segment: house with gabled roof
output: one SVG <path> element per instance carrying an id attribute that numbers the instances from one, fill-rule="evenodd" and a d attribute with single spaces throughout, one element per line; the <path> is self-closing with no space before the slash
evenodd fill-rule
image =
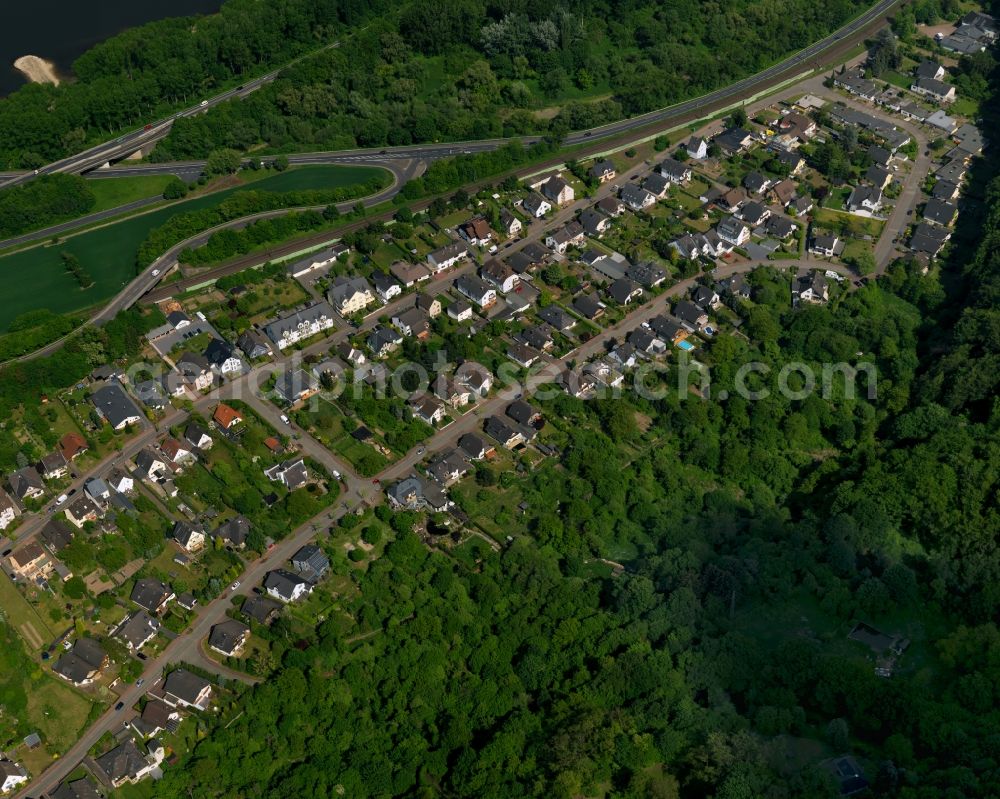
<path id="1" fill-rule="evenodd" d="M 39 498 L 44 495 L 44 483 L 34 466 L 28 466 L 13 472 L 8 479 L 11 491 L 19 500 L 27 500 Z"/>
<path id="2" fill-rule="evenodd" d="M 602 184 L 612 180 L 616 177 L 617 172 L 614 164 L 609 159 L 602 159 L 594 162 L 588 171 L 591 177 L 597 180 Z"/>
<path id="3" fill-rule="evenodd" d="M 169 673 L 163 683 L 163 701 L 174 707 L 194 708 L 200 710 L 206 710 L 212 693 L 211 683 L 206 679 L 183 668 L 179 668 Z"/>
<path id="4" fill-rule="evenodd" d="M 162 615 L 170 601 L 175 598 L 175 593 L 169 585 L 153 578 L 141 578 L 136 581 L 130 595 L 130 600 L 154 616 Z"/>
<path id="5" fill-rule="evenodd" d="M 228 619 L 212 626 L 208 639 L 209 648 L 227 657 L 239 657 L 250 635 L 250 628 L 241 622 L 234 619 Z"/>
<path id="6" fill-rule="evenodd" d="M 183 521 L 177 521 L 174 526 L 171 533 L 171 538 L 181 546 L 186 552 L 194 552 L 203 548 L 206 541 L 205 529 L 200 526 L 195 526 Z"/>
<path id="7" fill-rule="evenodd" d="M 213 420 L 222 430 L 230 430 L 243 422 L 243 417 L 239 412 L 230 406 L 224 403 L 219 403 L 216 407 L 213 413 Z"/>
<path id="8" fill-rule="evenodd" d="M 542 195 L 557 206 L 564 206 L 574 201 L 575 195 L 574 189 L 570 186 L 568 182 L 559 175 L 556 175 L 551 177 L 542 184 L 540 188 Z"/>
<path id="9" fill-rule="evenodd" d="M 267 595 L 284 603 L 289 603 L 297 601 L 310 594 L 314 586 L 310 581 L 303 577 L 283 569 L 277 569 L 267 573 L 263 585 L 265 591 Z"/>
<path id="10" fill-rule="evenodd" d="M 120 384 L 116 382 L 106 384 L 91 395 L 90 399 L 98 414 L 108 422 L 114 430 L 119 431 L 130 425 L 139 423 L 142 417 L 138 409 L 124 391 Z"/>
<path id="11" fill-rule="evenodd" d="M 0 530 L 5 530 L 20 515 L 21 510 L 17 503 L 11 498 L 7 492 L 0 488 Z"/>
<path id="12" fill-rule="evenodd" d="M 522 206 L 526 212 L 536 219 L 544 217 L 548 212 L 552 210 L 552 206 L 546 199 L 536 192 L 531 192 L 523 201 Z"/>

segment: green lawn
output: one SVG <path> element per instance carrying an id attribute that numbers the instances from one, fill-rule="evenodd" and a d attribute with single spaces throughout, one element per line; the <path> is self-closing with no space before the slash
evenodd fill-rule
<path id="1" fill-rule="evenodd" d="M 8 277 L 4 301 L 0 306 L 0 332 L 16 317 L 27 311 L 46 308 L 57 313 L 66 313 L 93 306 L 115 294 L 134 277 L 136 252 L 151 230 L 161 225 L 176 214 L 214 206 L 241 187 L 234 188 L 188 200 L 73 236 L 54 246 L 47 244 L 0 257 L 0 274 Z M 283 191 L 339 187 L 361 183 L 371 179 L 378 171 L 372 167 L 310 166 L 279 173 L 255 182 L 254 190 Z M 93 278 L 95 284 L 86 290 L 80 290 L 76 282 L 65 270 L 60 255 L 63 250 L 75 254 Z"/>
<path id="2" fill-rule="evenodd" d="M 87 185 L 96 197 L 96 202 L 91 212 L 94 213 L 118 207 L 138 200 L 161 195 L 166 185 L 173 180 L 173 176 L 166 175 L 143 176 L 112 178 L 103 178 L 90 180 Z"/>

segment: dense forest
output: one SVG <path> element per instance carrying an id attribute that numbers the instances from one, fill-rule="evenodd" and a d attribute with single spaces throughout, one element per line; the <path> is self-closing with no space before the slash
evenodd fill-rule
<path id="1" fill-rule="evenodd" d="M 192 103 L 228 84 L 304 53 L 321 51 L 291 66 L 281 78 L 242 101 L 233 101 L 202 115 L 177 120 L 172 134 L 155 152 L 159 159 L 203 156 L 220 147 L 243 149 L 262 142 L 275 149 L 324 149 L 566 131 L 645 111 L 724 85 L 814 41 L 869 5 L 863 0 L 743 0 L 722 4 L 686 0 L 669 4 L 631 0 L 407 0 L 398 4 L 380 0 L 283 0 L 275 3 L 227 0 L 218 16 L 162 20 L 123 33 L 81 55 L 72 68 L 78 80 L 58 86 L 29 85 L 0 101 L 0 165 L 33 168 L 164 114 L 169 108 Z M 554 103 L 562 108 L 556 115 L 535 113 Z M 320 50 L 338 40 L 339 47 Z"/>

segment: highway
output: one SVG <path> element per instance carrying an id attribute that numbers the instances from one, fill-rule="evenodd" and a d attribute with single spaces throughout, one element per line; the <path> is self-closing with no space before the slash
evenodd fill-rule
<path id="1" fill-rule="evenodd" d="M 828 60 L 842 54 L 864 39 L 900 0 L 881 0 L 876 5 L 832 34 L 764 70 L 713 92 L 646 114 L 569 134 L 563 142 L 569 146 L 635 133 L 645 128 L 667 124 L 679 124 L 703 117 L 739 98 L 748 98 L 799 73 L 819 67 L 819 56 Z M 42 168 L 38 174 L 60 171 L 83 173 L 129 155 L 168 134 L 174 119 L 199 113 L 229 99 L 244 96 L 277 77 L 280 69 L 216 96 L 160 122 Z M 477 141 L 347 150 L 289 155 L 290 163 L 302 164 L 355 163 L 375 160 L 404 159 L 428 160 L 495 149 L 511 139 L 491 139 Z M 106 170 L 108 174 L 177 174 L 187 179 L 201 171 L 205 161 L 184 162 L 115 167 Z M 14 185 L 33 179 L 33 172 L 8 175 L 6 185 Z M 534 143 L 539 137 L 518 137 L 526 144 Z"/>

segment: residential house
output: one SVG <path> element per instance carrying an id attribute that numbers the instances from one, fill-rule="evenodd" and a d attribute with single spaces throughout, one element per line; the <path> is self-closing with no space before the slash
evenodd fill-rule
<path id="1" fill-rule="evenodd" d="M 453 505 L 442 487 L 423 479 L 416 474 L 412 474 L 387 488 L 387 496 L 392 507 L 396 509 L 404 508 L 413 510 L 426 509 L 437 512 L 444 512 Z"/>
<path id="2" fill-rule="evenodd" d="M 628 183 L 622 189 L 620 195 L 621 200 L 627 207 L 636 212 L 644 210 L 655 204 L 656 200 L 656 196 L 647 190 L 633 183 Z"/>
<path id="3" fill-rule="evenodd" d="M 165 611 L 170 601 L 175 598 L 175 594 L 171 587 L 165 583 L 152 578 L 143 578 L 136 581 L 130 596 L 130 600 L 154 616 L 159 616 Z"/>
<path id="4" fill-rule="evenodd" d="M 433 251 L 427 255 L 427 262 L 431 269 L 436 272 L 440 272 L 451 267 L 469 255 L 468 245 L 462 241 L 456 241 Z"/>
<path id="5" fill-rule="evenodd" d="M 120 468 L 114 467 L 104 480 L 111 489 L 121 494 L 127 494 L 132 492 L 134 488 L 134 480 L 131 475 Z"/>
<path id="6" fill-rule="evenodd" d="M 6 793 L 12 791 L 29 780 L 28 775 L 24 768 L 15 762 L 5 759 L 0 759 L 0 793 Z"/>
<path id="7" fill-rule="evenodd" d="M 943 66 L 932 60 L 924 59 L 916 68 L 914 71 L 915 76 L 919 79 L 941 80 L 945 75 L 945 70 Z"/>
<path id="8" fill-rule="evenodd" d="M 950 136 L 957 127 L 957 121 L 952 117 L 946 114 L 940 109 L 930 114 L 924 121 L 925 124 L 937 128 Z"/>
<path id="9" fill-rule="evenodd" d="M 517 423 L 523 426 L 530 427 L 536 426 L 541 420 L 542 416 L 539 411 L 523 400 L 516 400 L 507 406 L 505 412 L 508 417 Z"/>
<path id="10" fill-rule="evenodd" d="M 708 315 L 702 308 L 690 301 L 686 300 L 680 300 L 674 308 L 674 315 L 686 329 L 692 332 L 702 329 L 708 324 Z"/>
<path id="11" fill-rule="evenodd" d="M 104 511 L 94 501 L 89 495 L 85 494 L 79 496 L 72 502 L 64 508 L 64 513 L 67 519 L 79 529 L 82 529 L 85 524 L 89 522 L 95 522 L 104 515 Z"/>
<path id="12" fill-rule="evenodd" d="M 196 458 L 193 452 L 175 438 L 169 437 L 160 442 L 159 447 L 167 462 L 179 470 L 180 467 L 188 463 L 194 462 Z"/>
<path id="13" fill-rule="evenodd" d="M 392 275 L 377 269 L 372 274 L 372 280 L 376 294 L 383 303 L 387 303 L 394 298 L 400 296 L 402 292 L 402 286 Z"/>
<path id="14" fill-rule="evenodd" d="M 171 538 L 179 544 L 182 548 L 188 552 L 194 552 L 203 548 L 206 541 L 206 535 L 204 529 L 200 526 L 195 526 L 183 521 L 177 521 L 174 526 L 171 533 Z"/>
<path id="15" fill-rule="evenodd" d="M 653 334 L 647 329 L 641 327 L 633 330 L 626 337 L 626 345 L 617 347 L 611 352 L 610 356 L 617 359 L 624 355 L 626 347 L 636 352 L 652 356 L 663 355 L 667 350 L 667 343 Z"/>
<path id="16" fill-rule="evenodd" d="M 61 677 L 77 686 L 81 686 L 91 684 L 104 668 L 108 665 L 109 659 L 105 651 L 96 640 L 89 638 L 78 638 L 73 644 L 72 648 L 60 657 L 53 667 L 53 671 Z"/>
<path id="17" fill-rule="evenodd" d="M 589 175 L 600 183 L 605 183 L 615 179 L 617 173 L 615 166 L 610 160 L 604 159 L 595 162 L 589 169 Z"/>
<path id="18" fill-rule="evenodd" d="M 814 236 L 809 246 L 809 252 L 827 257 L 831 257 L 835 255 L 840 244 L 838 236 L 827 234 L 819 234 Z"/>
<path id="19" fill-rule="evenodd" d="M 892 173 L 887 169 L 872 163 L 867 170 L 864 177 L 865 180 L 881 191 L 885 189 L 891 182 L 892 178 Z"/>
<path id="20" fill-rule="evenodd" d="M 153 480 L 167 473 L 167 468 L 166 462 L 161 458 L 150 448 L 146 447 L 141 450 L 137 455 L 135 459 L 137 470 L 143 478 Z"/>
<path id="21" fill-rule="evenodd" d="M 162 383 L 158 380 L 151 379 L 137 383 L 134 387 L 135 396 L 146 406 L 155 410 L 160 410 L 166 407 L 170 403 Z"/>
<path id="22" fill-rule="evenodd" d="M 265 591 L 268 595 L 284 603 L 295 602 L 310 594 L 314 587 L 312 583 L 304 577 L 292 573 L 284 569 L 277 569 L 267 573 L 263 585 Z"/>
<path id="23" fill-rule="evenodd" d="M 342 244 L 337 244 L 314 253 L 292 263 L 286 267 L 287 273 L 290 277 L 300 278 L 312 272 L 329 267 L 341 256 L 350 252 L 350 248 Z"/>
<path id="24" fill-rule="evenodd" d="M 330 304 L 326 302 L 317 302 L 305 308 L 279 318 L 265 326 L 264 331 L 278 349 L 283 350 L 322 332 L 333 328 L 335 312 Z"/>
<path id="25" fill-rule="evenodd" d="M 212 687 L 208 680 L 185 669 L 179 668 L 169 673 L 163 683 L 163 701 L 174 707 L 182 707 L 203 710 L 207 709 L 212 692 Z"/>
<path id="26" fill-rule="evenodd" d="M 914 252 L 926 254 L 931 257 L 936 257 L 950 238 L 950 230 L 925 223 L 921 223 L 915 227 L 909 246 Z"/>
<path id="27" fill-rule="evenodd" d="M 271 356 L 272 352 L 270 345 L 265 337 L 257 329 L 248 329 L 241 334 L 237 340 L 237 345 L 247 358 L 252 361 Z"/>
<path id="28" fill-rule="evenodd" d="M 106 420 L 114 430 L 119 431 L 130 425 L 139 423 L 141 419 L 141 414 L 130 398 L 125 393 L 120 384 L 116 383 L 108 383 L 93 393 L 89 398 L 100 416 Z"/>
<path id="29" fill-rule="evenodd" d="M 748 227 L 735 217 L 726 217 L 720 221 L 716 227 L 716 232 L 720 239 L 734 246 L 741 246 L 750 240 L 750 231 Z"/>
<path id="30" fill-rule="evenodd" d="M 642 182 L 641 187 L 655 196 L 657 200 L 666 198 L 672 182 L 667 178 L 657 172 L 652 172 Z"/>
<path id="31" fill-rule="evenodd" d="M 784 207 L 789 202 L 794 198 L 797 190 L 795 182 L 789 179 L 785 179 L 774 184 L 771 188 L 771 192 L 777 203 Z"/>
<path id="32" fill-rule="evenodd" d="M 610 195 L 608 195 L 597 202 L 594 207 L 599 212 L 612 218 L 616 218 L 622 215 L 625 210 L 624 205 L 621 200 Z"/>
<path id="33" fill-rule="evenodd" d="M 793 284 L 792 293 L 793 304 L 800 302 L 807 302 L 813 304 L 819 304 L 827 302 L 829 298 L 828 285 L 827 280 L 823 273 L 817 270 L 797 278 Z"/>
<path id="34" fill-rule="evenodd" d="M 799 174 L 805 167 L 805 160 L 798 152 L 783 149 L 779 149 L 775 154 L 775 159 L 787 169 L 789 175 L 794 176 Z"/>
<path id="35" fill-rule="evenodd" d="M 20 507 L 14 501 L 7 492 L 0 488 L 0 530 L 6 530 L 21 513 Z"/>
<path id="36" fill-rule="evenodd" d="M 409 405 L 412 414 L 416 418 L 431 426 L 435 426 L 443 421 L 446 414 L 446 410 L 444 405 L 432 396 L 424 394 L 420 396 L 415 396 L 410 400 Z"/>
<path id="37" fill-rule="evenodd" d="M 923 219 L 931 223 L 947 227 L 951 226 L 954 222 L 957 215 L 957 207 L 955 204 L 932 198 L 925 205 L 922 214 Z"/>
<path id="38" fill-rule="evenodd" d="M 282 604 L 264 596 L 253 595 L 246 598 L 241 608 L 241 612 L 249 618 L 260 624 L 267 625 L 280 615 Z"/>
<path id="39" fill-rule="evenodd" d="M 337 313 L 344 317 L 363 312 L 370 305 L 375 302 L 375 296 L 370 285 L 362 276 L 338 276 L 327 293 L 327 298 L 331 305 Z"/>
<path id="40" fill-rule="evenodd" d="M 730 213 L 736 213 L 742 205 L 748 199 L 745 190 L 741 187 L 737 187 L 730 190 L 719 197 L 715 204 L 722 209 Z"/>
<path id="41" fill-rule="evenodd" d="M 481 278 L 471 274 L 462 274 L 454 283 L 455 289 L 480 308 L 487 308 L 493 305 L 497 299 L 497 291 L 485 283 Z"/>
<path id="42" fill-rule="evenodd" d="M 241 622 L 234 619 L 229 619 L 212 626 L 208 639 L 208 644 L 211 649 L 227 657 L 239 657 L 250 635 L 250 628 Z"/>
<path id="43" fill-rule="evenodd" d="M 560 207 L 573 202 L 575 197 L 575 192 L 568 182 L 558 175 L 555 175 L 543 183 L 540 188 L 542 195 L 551 202 Z"/>
<path id="44" fill-rule="evenodd" d="M 472 391 L 466 386 L 451 378 L 447 377 L 443 374 L 439 374 L 433 382 L 434 394 L 453 409 L 464 407 L 472 402 Z"/>
<path id="45" fill-rule="evenodd" d="M 701 137 L 691 137 L 684 146 L 689 157 L 698 160 L 702 160 L 706 158 L 708 154 L 708 145 L 706 140 Z"/>
<path id="46" fill-rule="evenodd" d="M 421 340 L 426 339 L 430 333 L 429 319 L 424 311 L 417 307 L 413 306 L 394 315 L 391 319 L 392 324 L 406 337 L 414 337 Z"/>
<path id="47" fill-rule="evenodd" d="M 853 188 L 846 202 L 846 206 L 849 211 L 860 215 L 871 215 L 878 212 L 882 206 L 882 191 L 876 187 L 861 184 Z"/>
<path id="48" fill-rule="evenodd" d="M 537 326 L 527 327 L 517 334 L 518 339 L 533 351 L 546 351 L 550 349 L 555 345 L 549 328 L 541 325 L 535 325 Z"/>
<path id="49" fill-rule="evenodd" d="M 509 344 L 506 350 L 506 356 L 510 359 L 524 368 L 529 368 L 541 357 L 539 352 L 530 347 L 516 342 Z"/>
<path id="50" fill-rule="evenodd" d="M 112 634 L 121 640 L 131 652 L 138 652 L 142 647 L 156 636 L 161 626 L 160 622 L 151 616 L 143 609 L 126 618 Z"/>
<path id="51" fill-rule="evenodd" d="M 757 228 L 769 219 L 771 215 L 771 210 L 761 203 L 756 201 L 752 201 L 745 204 L 737 213 L 737 217 L 742 220 L 752 228 Z M 719 236 L 723 235 L 720 229 Z"/>
<path id="52" fill-rule="evenodd" d="M 611 227 L 611 218 L 594 209 L 586 209 L 580 213 L 578 220 L 583 228 L 586 235 L 599 238 Z"/>
<path id="53" fill-rule="evenodd" d="M 427 474 L 442 486 L 449 486 L 460 480 L 471 471 L 472 467 L 460 450 L 452 449 L 439 453 L 427 463 Z"/>
<path id="54" fill-rule="evenodd" d="M 432 273 L 429 267 L 423 264 L 413 264 L 403 261 L 397 261 L 390 265 L 390 274 L 398 280 L 404 288 L 412 288 L 415 284 L 429 279 Z"/>
<path id="55" fill-rule="evenodd" d="M 502 446 L 508 449 L 512 449 L 525 441 L 523 432 L 508 423 L 498 416 L 494 415 L 487 418 L 484 424 L 484 430 L 487 435 L 495 440 Z"/>
<path id="56" fill-rule="evenodd" d="M 787 211 L 797 217 L 801 217 L 810 212 L 814 206 L 812 199 L 806 196 L 796 198 L 788 204 Z"/>
<path id="57" fill-rule="evenodd" d="M 523 224 L 519 218 L 507 208 L 500 209 L 499 218 L 501 229 L 508 238 L 514 238 L 522 232 L 523 228 Z"/>
<path id="58" fill-rule="evenodd" d="M 467 433 L 460 437 L 458 441 L 458 446 L 466 456 L 472 460 L 480 460 L 492 457 L 495 452 L 495 448 L 476 433 Z"/>
<path id="59" fill-rule="evenodd" d="M 834 85 L 837 87 L 868 101 L 873 101 L 878 94 L 878 88 L 873 82 L 864 78 L 859 70 L 846 70 L 838 74 L 834 75 Z"/>
<path id="60" fill-rule="evenodd" d="M 394 329 L 383 325 L 378 325 L 371 331 L 365 343 L 377 358 L 385 358 L 394 351 L 402 344 L 403 338 L 401 334 Z"/>
<path id="61" fill-rule="evenodd" d="M 190 445 L 199 450 L 207 451 L 211 449 L 214 442 L 212 438 L 204 428 L 199 424 L 195 422 L 191 422 L 185 427 L 184 438 Z"/>
<path id="62" fill-rule="evenodd" d="M 221 339 L 213 338 L 206 347 L 204 355 L 208 362 L 223 375 L 240 374 L 243 369 L 243 363 L 237 354 L 233 345 Z"/>
<path id="63" fill-rule="evenodd" d="M 185 384 L 189 385 L 196 391 L 202 391 L 211 387 L 215 379 L 209 361 L 203 356 L 197 353 L 185 352 L 176 360 L 175 365 Z"/>
<path id="64" fill-rule="evenodd" d="M 8 480 L 11 491 L 17 499 L 24 501 L 39 498 L 44 495 L 44 484 L 36 469 L 32 465 L 20 469 L 11 474 Z"/>
<path id="65" fill-rule="evenodd" d="M 68 465 L 60 450 L 56 450 L 42 457 L 36 467 L 37 471 L 45 480 L 56 479 L 66 476 L 68 473 Z"/>
<path id="66" fill-rule="evenodd" d="M 684 184 L 690 181 L 692 176 L 692 169 L 684 163 L 674 158 L 667 158 L 658 165 L 655 173 L 662 177 L 672 184 Z"/>
<path id="67" fill-rule="evenodd" d="M 532 192 L 524 199 L 522 206 L 524 210 L 536 219 L 544 217 L 548 212 L 552 210 L 552 205 L 543 197 L 539 194 Z"/>
<path id="68" fill-rule="evenodd" d="M 796 112 L 791 112 L 781 117 L 778 121 L 778 130 L 788 136 L 796 139 L 800 142 L 805 142 L 816 134 L 818 128 L 815 122 L 809 117 L 803 114 Z"/>
<path id="69" fill-rule="evenodd" d="M 97 758 L 95 762 L 104 773 L 113 787 L 118 788 L 127 783 L 136 784 L 152 773 L 159 765 L 162 760 L 162 750 L 160 750 L 160 760 L 148 753 L 143 753 L 132 738 L 126 738 L 123 742 L 109 751 Z"/>
<path id="70" fill-rule="evenodd" d="M 439 299 L 425 292 L 421 292 L 416 295 L 415 306 L 421 310 L 431 319 L 437 318 L 442 311 L 442 305 Z"/>
<path id="71" fill-rule="evenodd" d="M 620 305 L 628 305 L 643 294 L 643 288 L 626 278 L 621 278 L 611 283 L 606 290 L 609 297 Z"/>
<path id="72" fill-rule="evenodd" d="M 496 237 L 489 224 L 484 217 L 478 216 L 469 220 L 458 227 L 458 232 L 460 236 L 474 246 L 486 246 Z"/>
<path id="73" fill-rule="evenodd" d="M 666 270 L 651 261 L 642 261 L 642 262 L 629 266 L 626 273 L 628 278 L 634 282 L 647 289 L 653 288 L 659 286 L 666 280 L 667 274 Z"/>
<path id="74" fill-rule="evenodd" d="M 718 293 L 711 289 L 704 286 L 697 286 L 692 295 L 692 301 L 701 309 L 706 310 L 709 308 L 717 308 L 720 304 L 720 298 Z"/>
<path id="75" fill-rule="evenodd" d="M 281 482 L 290 491 L 300 488 L 309 481 L 309 475 L 303 457 L 295 459 L 289 459 L 264 470 L 265 477 L 274 482 Z"/>
<path id="76" fill-rule="evenodd" d="M 480 275 L 486 282 L 491 284 L 499 291 L 505 294 L 514 290 L 520 282 L 520 278 L 509 265 L 495 258 L 487 260 L 480 270 Z"/>
<path id="77" fill-rule="evenodd" d="M 604 315 L 606 308 L 594 294 L 581 294 L 574 298 L 572 305 L 575 311 L 589 321 L 594 321 Z"/>
<path id="78" fill-rule="evenodd" d="M 550 325 L 556 330 L 561 332 L 565 332 L 571 329 L 576 323 L 576 319 L 560 307 L 554 304 L 541 308 L 538 314 L 539 318 Z"/>
<path id="79" fill-rule="evenodd" d="M 455 372 L 455 380 L 461 385 L 465 386 L 478 397 L 485 397 L 491 389 L 493 384 L 493 375 L 486 367 L 472 361 L 464 361 L 457 368 Z"/>
<path id="80" fill-rule="evenodd" d="M 726 130 L 714 138 L 714 142 L 728 157 L 746 150 L 754 143 L 753 135 L 748 131 L 741 128 L 734 127 Z"/>
<path id="81" fill-rule="evenodd" d="M 472 319 L 474 315 L 473 309 L 470 303 L 462 299 L 458 299 L 448 307 L 447 313 L 450 318 L 457 321 L 466 321 Z"/>
<path id="82" fill-rule="evenodd" d="M 218 525 L 212 534 L 213 538 L 221 539 L 225 545 L 237 549 L 241 549 L 245 548 L 247 539 L 250 533 L 251 526 L 249 521 L 244 515 L 238 515 Z"/>
<path id="83" fill-rule="evenodd" d="M 547 234 L 545 241 L 546 246 L 561 254 L 565 254 L 567 250 L 570 246 L 582 246 L 585 242 L 585 232 L 581 224 L 575 220 L 567 223 L 561 228 Z"/>
<path id="84" fill-rule="evenodd" d="M 651 330 L 661 339 L 674 345 L 687 338 L 689 332 L 676 320 L 664 315 L 660 315 L 650 319 L 648 324 Z"/>
<path id="85" fill-rule="evenodd" d="M 945 180 L 937 180 L 934 185 L 931 196 L 935 199 L 947 202 L 951 202 L 957 199 L 959 195 L 959 184 Z"/>
<path id="86" fill-rule="evenodd" d="M 790 238 L 798 228 L 788 217 L 771 215 L 768 219 L 765 227 L 767 234 L 776 238 L 783 240 Z"/>
<path id="87" fill-rule="evenodd" d="M 356 348 L 347 341 L 343 341 L 337 345 L 337 354 L 345 361 L 353 367 L 364 365 L 367 359 L 362 351 Z"/>
<path id="88" fill-rule="evenodd" d="M 244 421 L 243 418 L 239 412 L 230 406 L 224 403 L 219 403 L 216 407 L 213 413 L 213 421 L 221 430 L 231 430 Z"/>
<path id="89" fill-rule="evenodd" d="M 63 436 L 60 440 L 58 445 L 61 453 L 67 462 L 73 461 L 77 457 L 87 451 L 88 445 L 85 439 L 77 433 L 71 432 Z"/>
<path id="90" fill-rule="evenodd" d="M 934 78 L 917 78 L 910 88 L 914 93 L 931 98 L 931 99 L 940 103 L 952 103 L 956 98 L 956 91 L 955 86 Z"/>
<path id="91" fill-rule="evenodd" d="M 44 576 L 51 572 L 51 562 L 45 550 L 35 541 L 31 541 L 12 551 L 8 557 L 9 565 L 14 575 L 25 580 L 32 580 L 39 576 Z"/>
<path id="92" fill-rule="evenodd" d="M 888 168 L 893 160 L 893 154 L 887 149 L 879 145 L 872 145 L 867 149 L 867 154 L 874 165 L 884 168 Z"/>
<path id="93" fill-rule="evenodd" d="M 314 544 L 306 544 L 294 553 L 290 560 L 293 570 L 315 583 L 324 577 L 330 569 L 330 561 L 322 549 Z"/>
<path id="94" fill-rule="evenodd" d="M 749 192 L 759 195 L 763 195 L 773 183 L 759 172 L 753 170 L 743 178 L 742 184 Z"/>

